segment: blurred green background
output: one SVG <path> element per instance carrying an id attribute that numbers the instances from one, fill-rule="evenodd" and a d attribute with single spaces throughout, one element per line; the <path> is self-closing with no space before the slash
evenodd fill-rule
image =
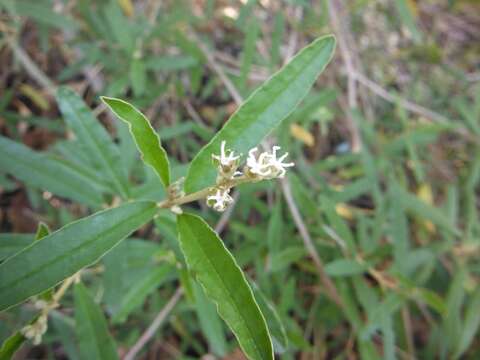
<path id="1" fill-rule="evenodd" d="M 289 174 L 287 188 L 274 181 L 243 186 L 233 207 L 222 217 L 202 205 L 192 205 L 213 225 L 218 224 L 224 242 L 276 311 L 283 328 L 272 329 L 280 359 L 479 359 L 480 341 L 477 333 L 480 322 L 478 183 L 480 179 L 480 3 L 476 0 L 246 0 L 242 1 L 74 0 L 0 0 L 0 133 L 50 157 L 62 156 L 72 164 L 83 164 L 71 132 L 67 129 L 52 95 L 59 84 L 78 91 L 116 141 L 130 175 L 133 198 L 161 200 L 165 195 L 153 173 L 142 165 L 125 126 L 107 111 L 98 96 L 103 95 L 126 99 L 147 114 L 172 160 L 174 179 L 184 176 L 188 163 L 250 93 L 308 43 L 320 35 L 335 33 L 338 43 L 336 55 L 305 100 L 272 135 L 297 165 Z M 100 263 L 86 270 L 84 277 L 95 300 L 103 309 L 120 355 L 126 354 L 180 285 L 188 288 L 150 342 L 139 352 L 140 359 L 244 359 L 239 346 L 201 290 L 173 272 L 152 278 L 140 289 L 134 288 L 160 264 L 179 256 L 174 218 L 167 213 L 112 250 Z M 40 220 L 54 229 L 93 212 L 87 204 L 52 193 L 35 182 L 36 170 L 32 169 L 31 179 L 19 179 L 0 166 L 0 259 L 30 242 Z M 61 308 L 54 310 L 42 345 L 25 344 L 16 359 L 78 359 L 71 294 L 67 294 Z M 25 324 L 34 311 L 28 304 L 0 314 L 0 341 Z M 105 207 L 118 201 L 112 197 L 105 199 Z"/>

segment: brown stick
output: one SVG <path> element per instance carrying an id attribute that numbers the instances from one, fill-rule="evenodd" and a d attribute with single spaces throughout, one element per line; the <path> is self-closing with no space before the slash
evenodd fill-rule
<path id="1" fill-rule="evenodd" d="M 167 303 L 161 310 L 157 315 L 152 323 L 123 358 L 123 360 L 133 360 L 137 354 L 145 345 L 155 334 L 158 329 L 162 324 L 173 309 L 182 296 L 183 294 L 183 290 L 180 286 L 174 294 Z"/>

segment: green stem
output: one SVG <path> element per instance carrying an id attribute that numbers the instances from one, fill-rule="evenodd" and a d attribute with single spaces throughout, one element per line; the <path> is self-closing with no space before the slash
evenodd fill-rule
<path id="1" fill-rule="evenodd" d="M 160 208 L 172 208 L 170 207 L 181 205 L 202 199 L 207 197 L 215 189 L 220 186 L 229 189 L 234 187 L 245 183 L 256 182 L 256 179 L 244 176 L 233 179 L 225 180 L 224 182 L 211 187 L 205 188 L 199 191 L 176 198 L 172 199 L 167 199 L 160 202 L 156 205 Z"/>

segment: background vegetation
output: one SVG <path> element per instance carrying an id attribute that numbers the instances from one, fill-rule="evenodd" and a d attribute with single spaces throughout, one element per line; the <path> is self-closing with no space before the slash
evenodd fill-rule
<path id="1" fill-rule="evenodd" d="M 165 195 L 154 173 L 142 165 L 126 127 L 100 102 L 99 95 L 124 98 L 148 115 L 172 161 L 173 180 L 185 174 L 187 164 L 249 94 L 300 49 L 320 35 L 335 33 L 338 44 L 335 57 L 304 102 L 271 134 L 297 165 L 285 181 L 241 186 L 235 204 L 220 216 L 200 203 L 190 206 L 216 228 L 266 302 L 262 307 L 274 306 L 269 325 L 279 359 L 386 359 L 480 358 L 480 343 L 477 333 L 480 322 L 478 187 L 480 173 L 480 4 L 474 0 L 352 0 L 165 1 L 145 0 L 0 0 L 0 133 L 27 146 L 12 152 L 36 150 L 22 172 L 4 147 L 0 155 L 0 261 L 32 242 L 40 221 L 54 229 L 120 201 L 104 182 L 105 174 L 88 166 L 68 123 L 60 113 L 53 92 L 58 85 L 66 85 L 80 94 L 115 140 L 124 168 L 128 169 L 130 198 L 160 201 Z M 84 342 L 88 315 L 81 308 L 96 308 L 95 319 L 105 316 L 111 337 L 106 340 L 122 357 L 133 350 L 140 359 L 241 359 L 245 357 L 199 286 L 189 281 L 184 268 L 177 272 L 179 253 L 174 217 L 166 212 L 113 249 L 98 263 L 82 271 L 83 287 L 66 293 L 59 307 L 50 313 L 48 330 L 39 346 L 27 342 L 15 356 L 19 359 L 77 359 L 92 345 Z M 0 313 L 0 341 L 20 329 L 38 312 L 31 302 Z M 90 187 L 65 187 L 59 161 L 90 179 Z M 153 333 L 145 332 L 154 323 Z"/>

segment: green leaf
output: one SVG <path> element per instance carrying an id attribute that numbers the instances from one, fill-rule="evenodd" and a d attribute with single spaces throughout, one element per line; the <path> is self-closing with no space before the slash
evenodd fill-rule
<path id="1" fill-rule="evenodd" d="M 356 261 L 348 259 L 337 259 L 325 265 L 325 271 L 328 275 L 333 276 L 349 276 L 354 275 L 361 274 L 365 272 L 368 266 L 360 264 Z"/>
<path id="2" fill-rule="evenodd" d="M 0 360 L 10 360 L 14 354 L 21 346 L 25 341 L 27 339 L 19 332 L 21 331 L 17 331 L 3 342 L 2 346 L 0 349 Z"/>
<path id="3" fill-rule="evenodd" d="M 50 234 L 51 232 L 49 228 L 45 223 L 41 222 L 38 224 L 37 231 L 35 237 L 35 241 L 38 241 L 44 238 Z M 51 288 L 39 295 L 39 298 L 48 302 L 52 300 L 54 292 L 54 288 Z"/>
<path id="4" fill-rule="evenodd" d="M 304 247 L 296 246 L 292 246 L 284 249 L 276 253 L 272 254 L 270 261 L 270 265 L 269 270 L 272 272 L 276 272 L 284 269 L 288 267 L 293 263 L 298 261 L 305 256 L 306 252 Z"/>
<path id="5" fill-rule="evenodd" d="M 153 218 L 157 210 L 155 202 L 138 201 L 125 204 L 119 207 L 102 211 L 67 225 L 41 240 L 34 243 L 8 259 L 0 265 L 0 311 L 19 303 L 34 295 L 46 290 L 85 267 L 95 262 L 108 251 L 132 232 Z"/>
<path id="6" fill-rule="evenodd" d="M 151 293 L 162 283 L 166 280 L 167 277 L 171 272 L 173 268 L 169 265 L 158 266 L 158 267 L 144 276 L 133 285 L 124 296 L 120 305 L 118 312 L 116 312 L 112 320 L 113 323 L 123 322 L 131 312 L 143 304 L 147 296 Z"/>
<path id="7" fill-rule="evenodd" d="M 355 251 L 355 244 L 354 237 L 348 225 L 344 219 L 338 214 L 336 209 L 336 205 L 329 197 L 325 196 L 321 196 L 319 202 L 320 200 L 320 206 L 328 222 L 332 229 L 339 238 L 350 251 L 353 252 Z"/>
<path id="8" fill-rule="evenodd" d="M 100 359 L 104 360 L 113 359 L 119 359 L 114 341 L 109 332 L 107 324 L 102 310 L 94 301 L 82 283 L 77 283 L 74 288 L 75 312 L 76 332 L 81 358 L 86 359 Z"/>
<path id="9" fill-rule="evenodd" d="M 257 285 L 251 281 L 250 282 L 256 300 L 262 313 L 264 316 L 268 325 L 271 335 L 275 352 L 279 354 L 283 353 L 287 350 L 288 346 L 288 340 L 285 329 L 281 320 L 272 303 L 267 300 L 265 296 Z"/>
<path id="10" fill-rule="evenodd" d="M 302 50 L 283 68 L 268 80 L 247 99 L 232 116 L 224 126 L 213 138 L 197 155 L 192 162 L 186 178 L 185 189 L 188 193 L 195 192 L 211 185 L 215 182 L 216 170 L 211 161 L 211 155 L 218 152 L 222 141 L 227 141 L 227 147 L 240 153 L 245 153 L 251 148 L 255 146 L 267 135 L 284 119 L 289 115 L 306 95 L 315 82 L 318 76 L 324 69 L 331 59 L 335 48 L 335 38 L 331 36 L 325 36 L 316 40 Z"/>
<path id="11" fill-rule="evenodd" d="M 105 97 L 101 97 L 102 101 L 106 103 L 117 116 L 128 124 L 130 131 L 135 140 L 137 146 L 142 155 L 143 161 L 154 169 L 165 187 L 168 187 L 170 183 L 170 168 L 168 158 L 166 152 L 161 145 L 160 139 L 158 135 L 155 131 L 146 117 L 132 105 L 120 99 Z"/>
<path id="12" fill-rule="evenodd" d="M 173 56 L 158 56 L 148 58 L 145 65 L 148 69 L 169 71 L 180 70 L 190 68 L 198 64 L 198 61 L 194 57 L 190 56 L 180 56 L 177 55 Z"/>
<path id="13" fill-rule="evenodd" d="M 251 359 L 273 359 L 273 348 L 265 320 L 256 302 L 245 277 L 232 256 L 216 233 L 208 225 L 204 220 L 197 216 L 189 214 L 184 214 L 177 217 L 177 225 L 179 233 L 179 241 L 189 268 L 195 274 L 198 281 L 203 287 L 207 296 L 216 303 L 219 314 L 231 329 L 237 338 L 240 345 L 247 357 Z"/>
<path id="14" fill-rule="evenodd" d="M 122 306 L 123 298 L 134 285 L 153 271 L 157 265 L 155 259 L 158 258 L 158 254 L 161 248 L 158 244 L 150 241 L 135 239 L 127 239 L 117 245 L 102 258 L 105 269 L 103 273 L 103 282 L 104 294 L 102 300 L 110 313 L 114 314 L 118 312 Z"/>
<path id="15" fill-rule="evenodd" d="M 0 261 L 18 252 L 29 245 L 33 242 L 35 237 L 34 234 L 28 234 L 6 233 L 2 233 L 0 236 Z"/>
<path id="16" fill-rule="evenodd" d="M 0 136 L 0 168 L 28 185 L 42 190 L 46 190 L 57 195 L 75 200 L 88 205 L 97 206 L 102 203 L 101 186 L 97 185 L 92 179 L 86 176 L 74 167 L 64 162 L 37 152 L 33 151 L 24 145 Z"/>
<path id="17" fill-rule="evenodd" d="M 461 333 L 456 352 L 454 357 L 459 358 L 469 347 L 474 340 L 480 326 L 480 289 L 477 289 L 474 294 L 466 310 L 464 324 Z"/>
<path id="18" fill-rule="evenodd" d="M 60 14 L 56 13 L 52 8 L 49 3 L 43 3 L 37 0 L 14 0 L 14 10 L 18 16 L 19 15 L 34 19 L 35 20 L 42 24 L 70 31 L 74 30 L 78 27 L 76 22 L 71 17 L 64 13 Z"/>
<path id="19" fill-rule="evenodd" d="M 145 91 L 147 76 L 145 68 L 145 64 L 143 61 L 143 59 L 134 57 L 131 63 L 130 70 L 130 78 L 134 94 L 137 98 L 143 95 Z"/>
<path id="20" fill-rule="evenodd" d="M 72 90 L 63 86 L 57 92 L 57 100 L 61 111 L 68 125 L 74 132 L 78 140 L 88 157 L 97 168 L 104 172 L 115 188 L 123 198 L 128 198 L 129 192 L 127 178 L 123 168 L 119 150 L 106 130 L 87 107 L 81 98 Z"/>
<path id="21" fill-rule="evenodd" d="M 27 339 L 19 330 L 14 333 L 6 339 L 4 340 L 0 349 L 0 360 L 11 360 L 16 351 L 20 349 L 20 348 Z M 26 325 L 30 325 L 34 323 L 38 319 L 38 315 L 29 320 Z"/>
<path id="22" fill-rule="evenodd" d="M 408 0 L 395 0 L 394 2 L 396 6 L 400 19 L 405 26 L 410 32 L 416 43 L 420 43 L 422 40 L 422 34 L 419 30 L 415 22 L 415 14 L 413 13 Z M 412 6 L 416 6 L 415 2 L 411 2 Z"/>
<path id="23" fill-rule="evenodd" d="M 240 71 L 240 75 L 239 84 L 241 89 L 246 87 L 248 75 L 250 72 L 253 61 L 256 51 L 256 45 L 260 27 L 258 21 L 254 16 L 252 18 L 246 29 L 246 34 L 244 42 L 242 60 Z"/>
<path id="24" fill-rule="evenodd" d="M 38 225 L 37 231 L 35 237 L 35 241 L 41 240 L 43 238 L 49 235 L 50 233 L 50 231 L 49 226 L 42 222 L 41 221 Z"/>
<path id="25" fill-rule="evenodd" d="M 50 312 L 50 318 L 51 324 L 55 334 L 58 336 L 58 342 L 61 344 L 66 356 L 70 360 L 79 360 L 79 355 L 78 344 L 76 343 L 75 328 L 75 323 L 73 319 L 66 315 L 60 312 Z"/>
<path id="26" fill-rule="evenodd" d="M 415 195 L 407 191 L 400 186 L 396 184 L 393 186 L 394 196 L 395 200 L 399 202 L 407 211 L 422 218 L 429 220 L 436 225 L 444 229 L 457 236 L 461 235 L 460 231 L 441 210 L 432 206 L 421 200 Z"/>
<path id="27" fill-rule="evenodd" d="M 209 347 L 214 354 L 220 357 L 224 357 L 228 350 L 227 344 L 223 327 L 215 306 L 206 296 L 202 288 L 194 282 L 192 282 L 195 298 L 195 306 L 197 315 L 199 319 L 200 325 L 203 333 L 207 339 Z"/>
<path id="28" fill-rule="evenodd" d="M 284 232 L 284 222 L 282 218 L 282 202 L 278 201 L 275 206 L 271 214 L 268 225 L 267 234 L 267 242 L 270 256 L 274 257 L 281 247 L 282 243 L 282 239 Z"/>

